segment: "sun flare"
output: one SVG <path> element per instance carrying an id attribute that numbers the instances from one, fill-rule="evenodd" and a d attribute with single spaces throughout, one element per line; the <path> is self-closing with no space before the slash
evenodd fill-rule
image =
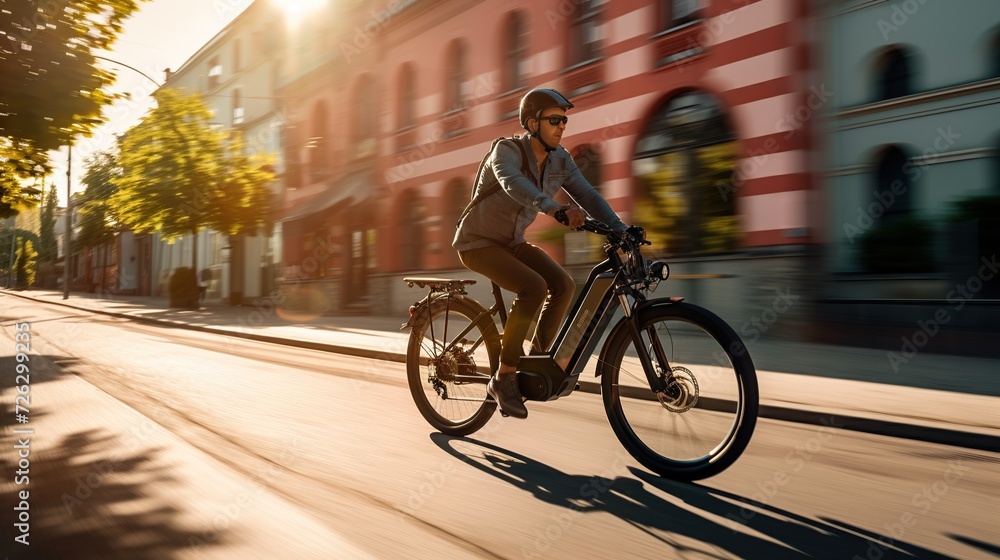
<path id="1" fill-rule="evenodd" d="M 290 28 L 296 28 L 300 26 L 304 20 L 321 9 L 325 5 L 327 4 L 327 0 L 275 0 L 275 4 L 284 12 L 286 20 Z"/>

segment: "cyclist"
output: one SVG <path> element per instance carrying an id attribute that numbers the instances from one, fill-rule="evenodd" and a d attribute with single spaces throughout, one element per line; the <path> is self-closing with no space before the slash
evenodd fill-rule
<path id="1" fill-rule="evenodd" d="M 487 386 L 487 392 L 507 415 L 519 418 L 527 416 L 516 378 L 516 368 L 531 321 L 541 306 L 541 311 L 532 343 L 534 353 L 548 350 L 571 303 L 575 286 L 571 276 L 542 250 L 525 241 L 524 232 L 540 212 L 552 217 L 560 210 L 564 211 L 569 227 L 576 228 L 583 224 L 588 213 L 619 231 L 626 231 L 625 225 L 596 190 L 584 177 L 570 155 L 560 144 L 568 122 L 566 112 L 575 106 L 555 89 L 537 88 L 526 93 L 520 102 L 519 121 L 527 133 L 522 137 L 498 142 L 476 180 L 476 196 L 499 184 L 500 189 L 482 199 L 466 213 L 458 225 L 453 245 L 466 267 L 489 278 L 502 288 L 516 294 L 502 339 L 500 367 Z M 577 205 L 563 206 L 551 199 L 562 187 Z"/>

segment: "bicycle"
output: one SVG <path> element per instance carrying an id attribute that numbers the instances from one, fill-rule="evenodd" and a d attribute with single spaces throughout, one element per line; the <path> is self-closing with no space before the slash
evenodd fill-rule
<path id="1" fill-rule="evenodd" d="M 525 400 L 547 401 L 565 397 L 580 388 L 578 379 L 613 318 L 613 302 L 617 299 L 624 316 L 612 327 L 601 348 L 596 368 L 607 418 L 620 442 L 637 461 L 662 477 L 690 481 L 714 476 L 732 465 L 748 445 L 757 420 L 758 390 L 754 366 L 744 343 L 730 326 L 707 309 L 685 302 L 683 297 L 647 298 L 669 275 L 668 264 L 643 258 L 639 247 L 650 244 L 639 227 L 618 234 L 606 225 L 588 218 L 580 229 L 605 236 L 604 254 L 608 257 L 594 267 L 552 345 L 544 354 L 522 356 L 517 366 L 519 387 Z M 486 425 L 498 404 L 486 394 L 486 384 L 499 365 L 501 328 L 508 319 L 500 288 L 492 282 L 493 305 L 487 309 L 465 290 L 477 280 L 410 277 L 403 279 L 411 287 L 428 288 L 427 296 L 410 306 L 410 318 L 401 329 L 411 328 L 407 353 L 407 380 L 418 410 L 433 427 L 446 435 L 469 435 Z M 565 372 L 556 363 L 569 359 Z"/>

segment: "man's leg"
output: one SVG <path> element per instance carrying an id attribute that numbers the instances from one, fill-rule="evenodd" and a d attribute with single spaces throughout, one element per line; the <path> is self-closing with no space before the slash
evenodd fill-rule
<path id="1" fill-rule="evenodd" d="M 517 259 L 541 276 L 545 281 L 549 294 L 543 306 L 540 314 L 533 341 L 533 349 L 544 352 L 549 351 L 568 310 L 572 302 L 575 290 L 575 284 L 571 276 L 557 263 L 541 249 L 528 243 L 517 246 L 514 252 Z M 564 369 L 567 364 L 560 364 Z"/>

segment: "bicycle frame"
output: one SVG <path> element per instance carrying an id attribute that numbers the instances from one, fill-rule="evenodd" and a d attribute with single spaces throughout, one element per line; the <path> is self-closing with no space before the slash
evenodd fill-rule
<path id="1" fill-rule="evenodd" d="M 579 376 L 613 318 L 612 303 L 617 298 L 625 315 L 627 325 L 641 364 L 652 389 L 662 392 L 668 381 L 656 375 L 656 368 L 639 331 L 635 315 L 636 308 L 647 300 L 641 292 L 633 288 L 618 248 L 610 243 L 604 247 L 607 258 L 592 269 L 581 293 L 575 301 L 550 348 L 544 354 L 521 356 L 517 366 L 519 384 L 522 395 L 531 400 L 552 400 L 568 395 L 576 389 Z M 447 353 L 484 318 L 500 314 L 502 326 L 506 324 L 506 310 L 499 287 L 493 283 L 494 304 L 488 309 L 483 309 L 462 332 L 449 341 L 447 336 L 448 320 L 446 316 L 442 340 L 446 341 L 442 353 Z M 451 285 L 446 289 L 439 285 L 436 298 L 433 285 L 425 301 L 419 302 L 414 307 L 420 306 L 430 316 L 432 304 L 438 300 L 467 295 L 463 288 Z M 656 336 L 651 336 L 652 350 L 660 371 L 671 372 L 667 357 Z M 488 375 L 458 375 L 456 381 L 484 384 L 489 379 Z M 468 351 L 474 351 L 483 341 L 480 337 Z M 557 363 L 568 360 L 565 372 Z M 436 340 L 431 322 L 431 338 Z"/>

